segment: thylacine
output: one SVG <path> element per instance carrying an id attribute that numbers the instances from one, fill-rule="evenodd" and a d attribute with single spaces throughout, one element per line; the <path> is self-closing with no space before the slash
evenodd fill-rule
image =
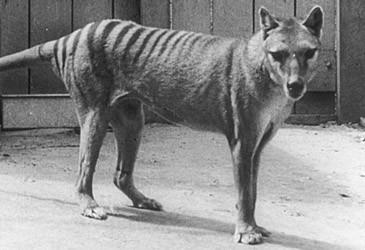
<path id="1" fill-rule="evenodd" d="M 262 236 L 267 236 L 268 232 L 256 224 L 254 216 L 257 178 L 260 154 L 267 143 L 274 135 L 279 126 L 290 113 L 293 103 L 304 95 L 307 83 L 315 72 L 323 20 L 323 10 L 318 6 L 313 8 L 305 20 L 274 18 L 264 7 L 259 10 L 261 30 L 246 43 L 245 41 L 183 31 L 177 31 L 143 27 L 134 23 L 117 20 L 107 20 L 91 24 L 64 37 L 0 59 L 0 70 L 36 65 L 40 62 L 50 62 L 54 70 L 64 82 L 75 104 L 81 129 L 79 173 L 77 184 L 77 191 L 83 215 L 98 219 L 106 219 L 107 213 L 95 202 L 92 191 L 92 181 L 99 152 L 108 124 L 111 124 L 116 139 L 117 161 L 114 184 L 130 198 L 136 207 L 157 210 L 161 210 L 162 206 L 156 201 L 146 197 L 135 188 L 133 181 L 133 171 L 144 122 L 142 103 L 150 106 L 158 112 L 168 109 L 190 124 L 223 133 L 227 139 L 231 150 L 238 197 L 237 207 L 238 215 L 234 241 L 253 244 L 261 241 Z"/>

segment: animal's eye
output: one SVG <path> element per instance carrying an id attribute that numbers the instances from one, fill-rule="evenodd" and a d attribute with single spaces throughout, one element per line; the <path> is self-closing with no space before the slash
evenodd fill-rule
<path id="1" fill-rule="evenodd" d="M 272 57 L 275 61 L 282 62 L 287 58 L 289 54 L 285 51 L 277 51 L 273 52 L 269 52 Z"/>
<path id="2" fill-rule="evenodd" d="M 304 54 L 305 57 L 308 61 L 308 59 L 312 59 L 314 56 L 317 50 L 318 49 L 308 49 Z"/>

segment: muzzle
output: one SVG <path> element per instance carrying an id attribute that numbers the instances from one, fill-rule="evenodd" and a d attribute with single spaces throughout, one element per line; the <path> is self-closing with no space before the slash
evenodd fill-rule
<path id="1" fill-rule="evenodd" d="M 299 79 L 295 80 L 297 81 L 288 82 L 287 85 L 288 93 L 290 97 L 296 100 L 303 96 L 305 91 L 305 85 L 303 81 Z"/>

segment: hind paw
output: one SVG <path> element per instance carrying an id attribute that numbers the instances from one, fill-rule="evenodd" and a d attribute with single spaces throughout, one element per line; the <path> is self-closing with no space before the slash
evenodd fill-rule
<path id="1" fill-rule="evenodd" d="M 155 200 L 153 199 L 146 198 L 142 200 L 137 202 L 134 202 L 133 206 L 137 208 L 143 209 L 147 209 L 157 211 L 162 211 L 163 209 L 161 204 Z"/>
<path id="2" fill-rule="evenodd" d="M 107 212 L 102 207 L 96 206 L 94 207 L 87 207 L 82 210 L 81 214 L 86 217 L 100 220 L 104 220 L 107 219 Z"/>

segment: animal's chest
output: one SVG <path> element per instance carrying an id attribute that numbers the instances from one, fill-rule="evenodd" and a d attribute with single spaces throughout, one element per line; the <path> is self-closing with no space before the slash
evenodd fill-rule
<path id="1" fill-rule="evenodd" d="M 272 95 L 271 98 L 267 98 L 266 100 L 261 102 L 259 115 L 259 118 L 263 124 L 264 123 L 280 124 L 283 123 L 285 120 L 290 114 L 292 110 L 293 106 L 293 102 L 289 100 L 286 98 L 284 93 L 275 93 L 275 95 Z"/>

